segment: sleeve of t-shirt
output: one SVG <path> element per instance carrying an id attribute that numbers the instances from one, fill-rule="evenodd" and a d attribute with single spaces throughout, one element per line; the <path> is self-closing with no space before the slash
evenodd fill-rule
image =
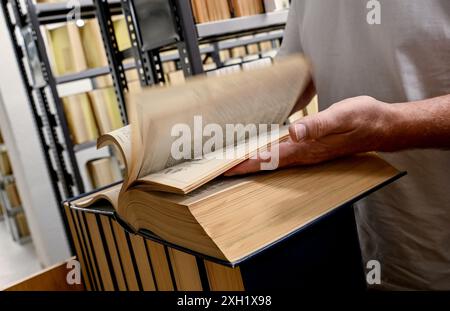
<path id="1" fill-rule="evenodd" d="M 291 5 L 289 9 L 288 17 L 284 33 L 283 40 L 282 44 L 278 53 L 277 52 L 277 57 L 281 57 L 296 53 L 303 53 L 303 49 L 301 45 L 300 34 L 300 15 L 299 8 L 302 0 L 295 0 L 291 1 Z"/>

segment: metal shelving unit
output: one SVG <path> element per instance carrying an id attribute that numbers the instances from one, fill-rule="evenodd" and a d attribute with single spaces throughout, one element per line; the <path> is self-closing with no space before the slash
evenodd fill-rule
<path id="1" fill-rule="evenodd" d="M 79 0 L 80 18 L 97 18 L 108 60 L 108 66 L 86 70 L 82 72 L 57 77 L 53 75 L 41 32 L 40 26 L 64 22 L 72 9 L 66 2 L 56 3 L 35 4 L 30 0 L 25 0 L 25 6 L 21 6 L 22 0 L 0 0 L 3 8 L 19 65 L 39 132 L 48 167 L 53 181 L 53 186 L 58 202 L 84 192 L 88 189 L 80 164 L 98 155 L 95 151 L 95 141 L 75 146 L 71 140 L 60 97 L 76 92 L 77 86 L 83 93 L 95 88 L 94 78 L 103 75 L 111 75 L 119 107 L 124 123 L 128 124 L 125 101 L 128 86 L 125 75 L 125 70 L 137 70 L 142 86 L 164 83 L 164 74 L 162 70 L 162 63 L 168 61 L 177 61 L 186 76 L 203 74 L 202 55 L 212 56 L 218 67 L 222 66 L 219 55 L 220 50 L 232 48 L 265 41 L 281 40 L 282 32 L 272 32 L 282 29 L 287 19 L 287 11 L 276 12 L 195 25 L 190 1 L 182 0 L 155 0 L 151 2 L 169 7 L 170 12 L 166 15 L 172 19 L 167 25 L 173 25 L 174 36 L 148 41 L 146 30 L 151 29 L 151 20 L 146 20 L 145 29 L 141 28 L 142 18 L 142 5 L 148 5 L 144 1 L 130 0 Z M 124 14 L 131 42 L 133 48 L 119 52 L 112 24 L 112 17 L 119 14 Z M 168 50 L 176 50 L 168 56 L 160 53 Z M 133 57 L 135 62 L 130 63 L 123 60 Z M 227 39 L 247 35 L 232 41 Z M 205 47 L 198 47 L 206 43 Z"/>
<path id="2" fill-rule="evenodd" d="M 24 212 L 22 206 L 12 207 L 5 190 L 5 185 L 14 182 L 14 175 L 9 175 L 5 176 L 0 173 L 0 204 L 3 208 L 3 214 L 2 216 L 8 230 L 11 234 L 13 240 L 21 244 L 24 244 L 31 241 L 31 236 L 27 236 L 21 237 L 19 231 L 16 221 L 16 215 Z M 0 145 L 0 149 L 5 149 L 5 145 Z"/>

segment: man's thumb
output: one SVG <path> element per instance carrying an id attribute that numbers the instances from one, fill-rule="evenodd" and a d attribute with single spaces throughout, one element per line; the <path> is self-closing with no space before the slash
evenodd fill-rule
<path id="1" fill-rule="evenodd" d="M 322 119 L 317 116 L 310 117 L 306 117 L 301 120 L 297 123 L 291 125 L 289 129 L 290 133 L 291 139 L 296 142 L 309 139 L 317 139 L 328 134 L 328 129 L 325 123 Z"/>

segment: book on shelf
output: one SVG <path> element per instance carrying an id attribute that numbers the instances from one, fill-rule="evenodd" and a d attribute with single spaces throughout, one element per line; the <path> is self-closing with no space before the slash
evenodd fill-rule
<path id="1" fill-rule="evenodd" d="M 97 19 L 93 18 L 94 19 L 86 19 L 83 26 L 79 27 L 80 36 L 83 50 L 88 68 L 104 67 L 108 66 L 108 61 L 106 53 L 104 47 L 99 25 Z"/>
<path id="2" fill-rule="evenodd" d="M 21 201 L 20 196 L 17 189 L 16 184 L 15 182 L 9 182 L 4 185 L 4 188 L 11 207 L 13 208 L 20 207 L 21 205 Z"/>
<path id="3" fill-rule="evenodd" d="M 247 16 L 260 14 L 264 13 L 264 6 L 262 0 L 231 0 L 233 8 L 234 16 L 237 17 Z"/>
<path id="4" fill-rule="evenodd" d="M 231 57 L 234 58 L 238 58 L 243 57 L 247 55 L 247 51 L 245 46 L 239 46 L 241 47 L 236 47 L 231 49 Z"/>
<path id="5" fill-rule="evenodd" d="M 106 88 L 96 89 L 88 93 L 97 126 L 100 134 L 105 134 L 119 128 L 123 127 L 124 125 L 122 121 L 119 108 L 114 89 L 111 87 Z"/>
<path id="6" fill-rule="evenodd" d="M 218 0 L 214 1 L 206 0 L 206 9 L 208 13 L 208 19 L 209 21 L 213 21 L 227 19 L 231 18 L 231 14 L 228 0 Z"/>
<path id="7" fill-rule="evenodd" d="M 128 90 L 129 94 L 134 94 L 140 92 L 142 87 L 141 84 L 140 80 L 134 80 L 136 81 L 127 82 Z"/>
<path id="8" fill-rule="evenodd" d="M 170 85 L 176 85 L 185 83 L 185 78 L 183 70 L 176 70 L 178 71 L 169 72 L 167 75 L 167 81 L 169 84 Z"/>
<path id="9" fill-rule="evenodd" d="M 166 75 L 167 74 L 171 72 L 177 71 L 176 61 L 167 61 L 162 63 L 163 71 Z M 162 52 L 161 55 L 163 55 Z"/>
<path id="10" fill-rule="evenodd" d="M 270 51 L 274 49 L 273 45 L 271 41 L 261 41 L 263 42 L 259 42 L 259 50 L 262 52 L 266 52 Z"/>
<path id="11" fill-rule="evenodd" d="M 0 150 L 0 174 L 4 176 L 6 176 L 12 174 L 12 168 L 8 154 L 9 153 L 5 150 Z"/>
<path id="12" fill-rule="evenodd" d="M 265 13 L 263 0 L 191 0 L 191 4 L 194 17 L 196 23 L 203 23 L 227 19 L 231 18 L 233 16 L 238 17 L 255 15 Z M 272 3 L 268 3 L 269 12 L 286 8 L 286 1 L 274 1 Z"/>
<path id="13" fill-rule="evenodd" d="M 122 14 L 118 16 L 114 16 L 112 17 L 114 30 L 119 51 L 123 51 L 127 49 L 132 47 L 128 30 L 125 18 Z"/>
<path id="14" fill-rule="evenodd" d="M 260 52 L 259 47 L 260 46 L 256 43 L 252 44 L 250 44 L 246 46 L 246 48 L 248 52 L 249 55 L 258 54 Z"/>
<path id="15" fill-rule="evenodd" d="M 22 238 L 29 236 L 30 236 L 30 233 L 28 225 L 25 214 L 24 212 L 19 212 L 15 217 L 15 219 L 17 226 L 19 237 Z"/>
<path id="16" fill-rule="evenodd" d="M 193 78 L 180 85 L 170 87 L 148 88 L 130 97 L 131 105 L 131 125 L 102 136 L 98 139 L 98 147 L 113 145 L 119 149 L 126 166 L 124 182 L 71 201 L 66 205 L 76 208 L 94 209 L 107 206 L 134 231 L 147 230 L 161 239 L 184 248 L 227 262 L 236 262 L 276 241 L 339 206 L 348 202 L 398 176 L 399 172 L 375 154 L 364 154 L 341 159 L 318 165 L 267 172 L 244 177 L 226 178 L 221 176 L 224 172 L 260 151 L 288 137 L 287 128 L 281 125 L 288 117 L 298 98 L 310 81 L 309 65 L 301 56 L 292 56 L 276 62 L 273 66 L 222 76 Z M 204 124 L 216 124 L 224 130 L 227 124 L 280 124 L 280 129 L 276 134 L 271 131 L 238 136 L 236 141 L 216 146 L 213 152 L 201 155 L 191 150 L 190 155 L 193 160 L 184 160 L 173 157 L 171 150 L 177 138 L 170 135 L 174 125 L 184 124 L 193 130 L 195 117 L 201 115 Z M 220 157 L 229 151 L 239 156 Z"/>
<path id="17" fill-rule="evenodd" d="M 196 23 L 205 23 L 210 21 L 209 19 L 208 8 L 207 10 L 206 0 L 191 0 L 191 4 L 194 17 Z"/>
<path id="18" fill-rule="evenodd" d="M 231 55 L 230 50 L 226 49 L 227 50 L 220 50 L 219 55 L 221 61 L 223 62 L 231 58 Z"/>
<path id="19" fill-rule="evenodd" d="M 138 71 L 136 68 L 132 68 L 128 70 L 125 70 L 126 81 L 128 82 L 132 82 L 139 81 L 140 79 Z M 123 63 L 125 66 L 128 65 L 135 64 L 135 60 L 134 58 L 124 59 Z"/>
<path id="20" fill-rule="evenodd" d="M 104 75 L 103 75 L 92 78 L 94 88 L 98 89 L 102 88 L 106 88 L 114 86 L 113 85 L 113 80 L 111 74 L 106 74 Z"/>
<path id="21" fill-rule="evenodd" d="M 111 157 L 106 157 L 104 158 L 94 159 L 87 162 L 87 167 L 89 175 L 93 188 L 99 188 L 110 185 L 122 179 L 121 172 L 117 160 Z"/>
<path id="22" fill-rule="evenodd" d="M 53 70 L 57 76 L 78 72 L 88 69 L 88 63 L 85 54 L 81 35 L 79 27 L 73 22 L 68 22 L 53 28 L 47 28 L 48 41 L 51 57 Z"/>
<path id="23" fill-rule="evenodd" d="M 98 131 L 88 94 L 82 93 L 61 98 L 64 108 L 64 110 L 68 125 L 72 138 L 74 144 L 79 144 L 94 140 L 98 137 Z"/>

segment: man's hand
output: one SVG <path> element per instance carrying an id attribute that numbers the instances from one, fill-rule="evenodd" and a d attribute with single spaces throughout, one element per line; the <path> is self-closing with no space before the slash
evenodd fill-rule
<path id="1" fill-rule="evenodd" d="M 283 167 L 301 164 L 312 164 L 347 155 L 369 151 L 384 149 L 383 146 L 389 145 L 389 135 L 395 123 L 397 115 L 395 110 L 388 104 L 376 100 L 367 96 L 362 96 L 344 100 L 333 105 L 329 108 L 315 115 L 303 118 L 289 127 L 290 137 L 288 141 L 279 144 L 279 167 Z M 261 162 L 267 162 L 267 155 L 262 155 L 257 159 L 250 159 L 233 168 L 224 175 L 229 176 L 254 172 L 260 170 Z"/>

